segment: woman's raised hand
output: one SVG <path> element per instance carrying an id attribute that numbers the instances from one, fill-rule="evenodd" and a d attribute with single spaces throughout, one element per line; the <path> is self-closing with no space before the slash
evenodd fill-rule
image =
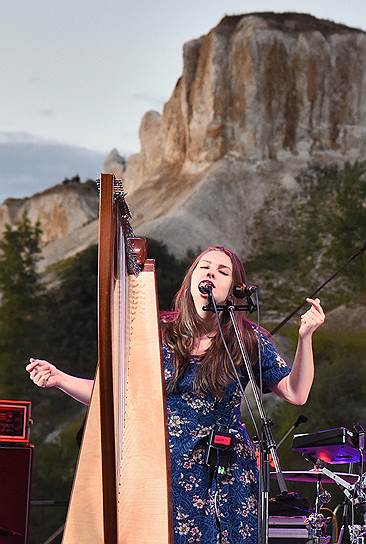
<path id="1" fill-rule="evenodd" d="M 320 300 L 318 298 L 314 299 L 306 298 L 307 302 L 311 305 L 311 308 L 301 316 L 301 321 L 300 325 L 299 334 L 302 337 L 313 334 L 314 331 L 324 323 L 325 317 L 324 312 L 320 304 Z"/>
<path id="2" fill-rule="evenodd" d="M 30 363 L 26 366 L 26 370 L 30 373 L 30 378 L 37 386 L 45 388 L 57 387 L 59 384 L 59 380 L 61 376 L 61 372 L 52 364 L 45 360 L 30 358 Z"/>

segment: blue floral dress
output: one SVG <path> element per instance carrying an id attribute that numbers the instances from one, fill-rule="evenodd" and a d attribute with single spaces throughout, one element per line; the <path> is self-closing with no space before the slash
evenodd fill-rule
<path id="1" fill-rule="evenodd" d="M 226 387 L 224 394 L 220 399 L 209 394 L 198 394 L 193 392 L 193 382 L 199 358 L 193 356 L 190 361 L 190 368 L 180 380 L 175 391 L 167 395 L 167 407 L 169 438 L 172 472 L 174 543 L 179 544 L 238 544 L 257 544 L 257 513 L 258 477 L 254 447 L 244 426 L 240 421 L 240 406 L 241 398 L 238 385 L 233 383 Z M 224 475 L 215 476 L 205 462 L 208 436 L 215 423 L 226 425 L 234 439 L 229 466 Z M 263 386 L 267 388 L 277 383 L 291 371 L 273 345 L 266 337 L 260 334 Z M 173 373 L 173 354 L 168 347 L 163 345 L 163 356 L 165 377 L 167 384 Z M 248 383 L 248 377 L 243 377 L 243 387 Z M 258 374 L 258 362 L 253 371 Z M 218 525 L 217 514 L 219 514 L 220 530 Z M 219 537 L 221 531 L 221 542 Z"/>

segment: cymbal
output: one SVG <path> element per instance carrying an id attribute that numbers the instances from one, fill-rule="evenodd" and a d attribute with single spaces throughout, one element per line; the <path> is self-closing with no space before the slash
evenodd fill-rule
<path id="1" fill-rule="evenodd" d="M 285 481 L 292 481 L 312 483 L 317 483 L 320 478 L 321 484 L 335 484 L 336 482 L 317 469 L 297 471 L 282 471 Z M 335 474 L 348 482 L 348 483 L 353 484 L 359 479 L 359 475 L 351 473 L 339 472 L 335 472 Z M 270 476 L 274 480 L 276 477 L 276 473 L 271 471 Z"/>

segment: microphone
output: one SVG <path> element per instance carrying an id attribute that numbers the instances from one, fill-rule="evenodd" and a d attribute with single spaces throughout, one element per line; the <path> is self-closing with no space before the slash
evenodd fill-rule
<path id="1" fill-rule="evenodd" d="M 213 288 L 215 287 L 213 283 L 209 280 L 202 280 L 198 285 L 198 290 L 203 294 L 211 295 L 212 293 Z"/>
<path id="2" fill-rule="evenodd" d="M 294 422 L 294 427 L 296 427 L 302 423 L 304 423 L 308 421 L 308 418 L 306 416 L 302 415 L 300 415 L 297 419 L 295 423 Z"/>
<path id="3" fill-rule="evenodd" d="M 238 284 L 233 287 L 233 293 L 234 297 L 241 299 L 242 298 L 250 297 L 258 288 L 256 285 L 250 284 L 240 283 L 242 284 Z"/>
<path id="4" fill-rule="evenodd" d="M 283 436 L 280 440 L 277 445 L 277 448 L 279 448 L 286 439 L 295 428 L 302 423 L 304 423 L 308 421 L 308 419 L 306 416 L 302 415 L 301 414 L 293 424 Z"/>

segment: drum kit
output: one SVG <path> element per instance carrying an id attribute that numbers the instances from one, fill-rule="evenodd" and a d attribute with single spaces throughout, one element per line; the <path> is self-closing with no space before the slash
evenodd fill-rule
<path id="1" fill-rule="evenodd" d="M 366 544 L 366 473 L 363 469 L 363 465 L 366 458 L 365 441 L 365 430 L 360 426 L 353 432 L 343 427 L 312 433 L 294 435 L 292 449 L 302 454 L 304 458 L 313 465 L 313 469 L 300 471 L 283 471 L 284 480 L 288 481 L 315 484 L 315 508 L 304 520 L 308 530 L 308 542 L 315 544 L 330 544 L 332 537 L 326 535 L 329 518 L 323 514 L 325 506 L 331 499 L 331 493 L 323 487 L 332 484 L 337 485 L 342 491 L 344 496 L 343 511 L 343 525 L 332 544 L 345 544 L 349 542 L 353 544 Z M 329 469 L 327 465 L 336 465 L 349 463 L 349 471 L 356 467 L 356 472 L 336 472 Z M 361 523 L 355 523 L 356 514 Z M 344 520 L 350 519 L 350 524 Z M 274 478 L 275 473 L 271 473 Z"/>

